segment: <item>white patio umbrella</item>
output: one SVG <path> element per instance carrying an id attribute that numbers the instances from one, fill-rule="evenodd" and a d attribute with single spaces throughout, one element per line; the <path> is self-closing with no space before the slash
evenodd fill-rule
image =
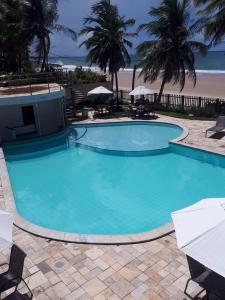
<path id="1" fill-rule="evenodd" d="M 5 249 L 11 245 L 12 241 L 12 236 L 13 220 L 13 216 L 12 214 L 2 210 L 0 210 L 0 251 L 4 250 Z"/>
<path id="2" fill-rule="evenodd" d="M 113 92 L 109 90 L 102 86 L 98 87 L 88 92 L 88 95 L 99 95 L 103 94 L 105 95 L 109 94 L 113 94 Z"/>
<path id="3" fill-rule="evenodd" d="M 198 261 L 210 269 L 224 277 L 225 277 L 225 198 L 213 198 L 209 199 L 204 199 L 189 207 L 172 213 L 172 217 L 175 228 L 178 248 L 180 248 L 184 253 Z"/>
<path id="4" fill-rule="evenodd" d="M 154 93 L 153 91 L 149 89 L 144 86 L 139 86 L 137 87 L 132 91 L 128 94 L 131 96 L 140 96 L 149 95 Z"/>

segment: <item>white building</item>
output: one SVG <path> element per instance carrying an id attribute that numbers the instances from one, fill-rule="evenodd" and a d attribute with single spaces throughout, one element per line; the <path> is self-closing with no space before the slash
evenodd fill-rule
<path id="1" fill-rule="evenodd" d="M 64 91 L 50 93 L 33 95 L 34 96 L 21 96 L 0 98 L 0 141 L 9 141 L 16 140 L 19 138 L 29 136 L 33 137 L 38 136 L 43 136 L 55 133 L 65 128 L 64 99 Z"/>

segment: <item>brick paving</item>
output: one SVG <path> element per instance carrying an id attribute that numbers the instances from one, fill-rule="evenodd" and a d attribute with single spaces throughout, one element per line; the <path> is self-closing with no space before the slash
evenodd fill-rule
<path id="1" fill-rule="evenodd" d="M 185 257 L 176 247 L 176 240 L 174 234 L 153 242 L 135 245 L 117 246 L 103 246 L 72 244 L 51 241 L 41 238 L 35 237 L 15 227 L 14 228 L 13 237 L 14 243 L 18 244 L 27 254 L 25 263 L 24 276 L 31 289 L 34 291 L 34 300 L 56 300 L 63 299 L 67 300 L 84 299 L 93 299 L 97 300 L 108 299 L 116 300 L 119 299 L 132 299 L 173 300 L 186 298 L 183 293 L 184 287 L 189 275 Z M 172 121 L 183 125 L 189 129 L 190 135 L 182 142 L 225 154 L 225 140 L 204 139 L 204 133 L 205 129 L 211 126 L 212 122 L 193 121 L 173 119 L 166 117 L 160 117 L 160 121 Z M 8 260 L 9 254 L 9 249 L 0 253 L 0 264 Z M 194 295 L 198 290 L 196 285 L 192 284 L 189 289 Z M 0 205 L 4 196 L 0 185 Z"/>

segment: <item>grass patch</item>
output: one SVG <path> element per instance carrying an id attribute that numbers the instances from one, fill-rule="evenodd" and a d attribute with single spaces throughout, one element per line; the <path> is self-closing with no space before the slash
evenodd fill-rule
<path id="1" fill-rule="evenodd" d="M 196 116 L 192 114 L 188 114 L 175 112 L 163 111 L 156 111 L 156 113 L 167 116 L 177 118 L 192 120 L 197 120 L 208 121 L 212 121 L 216 120 L 216 117 L 210 117 L 200 116 Z"/>

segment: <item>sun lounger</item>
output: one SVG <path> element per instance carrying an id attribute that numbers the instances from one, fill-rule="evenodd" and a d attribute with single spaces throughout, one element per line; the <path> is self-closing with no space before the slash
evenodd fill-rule
<path id="1" fill-rule="evenodd" d="M 207 133 L 211 131 L 212 132 L 217 132 L 215 133 L 222 131 L 224 128 L 225 130 L 225 116 L 219 116 L 216 122 L 216 125 L 206 130 L 205 136 L 207 136 Z"/>

